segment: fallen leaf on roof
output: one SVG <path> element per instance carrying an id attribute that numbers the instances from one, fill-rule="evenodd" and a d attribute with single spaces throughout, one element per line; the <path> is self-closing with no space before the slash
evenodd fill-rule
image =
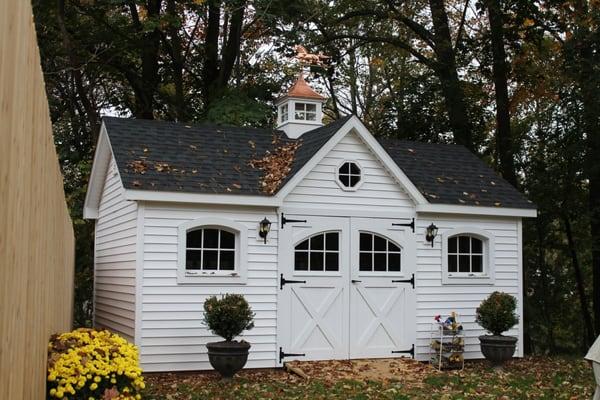
<path id="1" fill-rule="evenodd" d="M 243 187 L 241 185 L 237 183 L 233 183 L 232 186 L 237 189 L 239 190 Z"/>
<path id="2" fill-rule="evenodd" d="M 134 173 L 144 174 L 148 168 L 146 162 L 143 160 L 135 160 L 127 164 L 128 167 L 132 169 Z"/>
<path id="3" fill-rule="evenodd" d="M 223 153 L 226 154 L 229 152 L 228 149 L 223 149 Z"/>
<path id="4" fill-rule="evenodd" d="M 494 206 L 499 207 L 501 206 L 501 203 L 500 202 L 496 202 L 495 201 Z"/>
<path id="5" fill-rule="evenodd" d="M 497 184 L 493 181 L 490 181 L 490 183 L 493 187 L 494 186 Z"/>
<path id="6" fill-rule="evenodd" d="M 256 147 L 256 145 L 254 141 L 250 140 L 248 142 L 252 149 L 255 149 Z"/>
<path id="7" fill-rule="evenodd" d="M 485 193 L 489 192 L 485 189 L 481 189 L 481 192 L 487 192 Z"/>
<path id="8" fill-rule="evenodd" d="M 137 180 L 136 180 L 132 182 L 132 185 L 135 187 L 139 187 L 141 186 L 141 182 Z"/>
<path id="9" fill-rule="evenodd" d="M 240 167 L 236 165 L 236 166 L 233 167 L 234 170 L 239 173 L 241 172 L 241 168 Z"/>
<path id="10" fill-rule="evenodd" d="M 297 149 L 301 146 L 301 142 L 294 142 L 281 145 L 275 148 L 273 152 L 266 151 L 263 157 L 259 159 L 250 160 L 248 164 L 252 167 L 263 171 L 263 175 L 261 179 L 261 190 L 268 194 L 272 194 L 276 192 L 284 181 L 291 170 L 292 165 L 294 161 Z M 248 142 L 253 144 L 254 142 L 250 141 Z"/>
<path id="11" fill-rule="evenodd" d="M 464 204 L 467 202 L 459 198 L 458 201 L 463 204 Z"/>
<path id="12" fill-rule="evenodd" d="M 143 152 L 146 153 L 150 150 L 146 147 L 146 148 L 143 149 Z"/>
<path id="13" fill-rule="evenodd" d="M 468 196 L 470 194 L 467 192 L 463 192 L 464 197 L 465 196 Z"/>
<path id="14" fill-rule="evenodd" d="M 439 197 L 437 195 L 430 193 L 426 193 L 426 197 L 427 196 L 431 198 L 436 199 Z"/>
<path id="15" fill-rule="evenodd" d="M 408 152 L 412 154 L 414 154 L 417 152 L 413 149 L 410 148 L 406 150 L 408 151 Z"/>
<path id="16" fill-rule="evenodd" d="M 189 146 L 192 150 L 196 150 L 197 148 L 197 146 L 193 145 L 189 145 Z"/>
<path id="17" fill-rule="evenodd" d="M 192 173 L 195 174 L 198 172 L 196 169 L 192 169 Z"/>
<path id="18" fill-rule="evenodd" d="M 440 183 L 444 183 L 445 181 L 443 178 L 439 177 L 437 177 L 436 180 Z"/>
<path id="19" fill-rule="evenodd" d="M 170 172 L 171 168 L 169 164 L 167 163 L 162 163 L 158 162 L 154 164 L 154 167 L 157 172 L 161 172 L 165 171 L 166 172 Z"/>

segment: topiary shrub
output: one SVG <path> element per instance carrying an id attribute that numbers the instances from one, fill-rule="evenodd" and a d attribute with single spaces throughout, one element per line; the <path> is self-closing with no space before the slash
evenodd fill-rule
<path id="1" fill-rule="evenodd" d="M 222 337 L 227 341 L 231 341 L 245 330 L 251 330 L 254 326 L 253 319 L 255 315 L 248 303 L 242 295 L 236 294 L 227 294 L 220 298 L 213 296 L 207 299 L 204 304 L 204 322 L 212 333 Z"/>
<path id="2" fill-rule="evenodd" d="M 479 305 L 476 311 L 476 322 L 494 335 L 500 336 L 504 332 L 508 330 L 518 323 L 519 319 L 515 312 L 517 304 L 516 298 L 506 293 L 495 291 Z"/>
<path id="3" fill-rule="evenodd" d="M 144 389 L 145 385 L 138 362 L 138 351 L 136 347 L 117 335 L 107 330 L 99 331 L 85 328 L 81 328 L 74 331 L 52 336 L 48 348 L 47 383 L 48 399 L 128 399 L 132 400 L 141 398 L 139 391 Z"/>

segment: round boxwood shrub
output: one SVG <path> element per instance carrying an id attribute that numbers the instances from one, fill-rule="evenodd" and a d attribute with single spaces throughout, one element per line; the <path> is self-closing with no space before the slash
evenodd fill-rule
<path id="1" fill-rule="evenodd" d="M 508 330 L 518 323 L 519 319 L 515 312 L 517 303 L 516 298 L 506 293 L 495 291 L 479 305 L 476 311 L 476 322 L 494 335 L 500 336 L 504 332 Z"/>
<path id="2" fill-rule="evenodd" d="M 74 331 L 52 336 L 48 346 L 47 385 L 48 390 L 47 399 L 127 399 L 132 400 L 141 398 L 140 391 L 146 386 L 138 362 L 138 351 L 136 347 L 123 338 L 107 330 L 98 330 L 81 328 Z"/>
<path id="3" fill-rule="evenodd" d="M 213 296 L 207 299 L 204 304 L 204 322 L 212 333 L 222 337 L 227 341 L 231 341 L 245 330 L 251 330 L 254 326 L 253 319 L 255 315 L 248 303 L 242 295 L 238 294 L 227 294 L 220 298 Z"/>

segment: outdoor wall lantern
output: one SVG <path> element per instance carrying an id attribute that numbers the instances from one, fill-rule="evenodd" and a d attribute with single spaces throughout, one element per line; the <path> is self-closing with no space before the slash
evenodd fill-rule
<path id="1" fill-rule="evenodd" d="M 437 235 L 438 230 L 437 226 L 432 223 L 426 228 L 426 235 L 425 239 L 429 242 L 431 242 L 431 246 L 434 247 L 434 240 Z"/>
<path id="2" fill-rule="evenodd" d="M 266 217 L 260 222 L 259 229 L 259 236 L 264 239 L 264 242 L 266 245 L 267 241 L 267 236 L 270 231 L 271 223 Z"/>

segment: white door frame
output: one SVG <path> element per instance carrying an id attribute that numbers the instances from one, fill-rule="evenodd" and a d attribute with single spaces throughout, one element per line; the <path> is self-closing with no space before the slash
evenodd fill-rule
<path id="1" fill-rule="evenodd" d="M 281 365 L 283 353 L 289 354 L 284 360 L 303 359 L 348 359 L 348 323 L 349 310 L 346 306 L 349 301 L 348 293 L 349 283 L 350 231 L 348 218 L 285 214 L 290 219 L 304 219 L 308 222 L 287 223 L 279 229 L 279 243 L 277 301 L 277 333 L 278 365 Z M 332 232 L 339 231 L 339 271 L 335 272 L 320 271 L 316 272 L 306 271 L 294 271 L 294 249 L 296 244 L 320 232 Z M 332 348 L 305 348 L 301 347 L 316 330 L 325 339 Z M 317 307 L 307 295 L 314 289 L 329 292 Z M 341 313 L 334 315 L 336 329 L 331 329 L 331 316 L 327 321 L 324 317 L 332 306 L 338 306 L 341 301 Z M 292 325 L 296 323 L 299 330 L 292 332 Z M 302 307 L 302 311 L 295 308 Z"/>
<path id="2" fill-rule="evenodd" d="M 348 288 L 343 296 L 347 296 L 348 314 L 345 321 L 348 327 L 346 336 L 341 339 L 346 345 L 347 349 L 345 353 L 341 352 L 325 359 L 345 359 L 352 358 L 350 338 L 350 301 L 351 279 L 355 279 L 354 268 L 358 269 L 358 262 L 351 259 L 358 255 L 358 248 L 354 244 L 354 235 L 358 236 L 358 228 L 352 227 L 352 221 L 360 221 L 364 218 L 376 223 L 383 222 L 408 223 L 412 220 L 416 228 L 415 214 L 397 213 L 364 212 L 359 210 L 341 212 L 329 209 L 289 208 L 283 208 L 279 210 L 278 248 L 277 295 L 277 347 L 278 355 L 276 364 L 281 366 L 284 361 L 312 359 L 300 351 L 292 350 L 290 324 L 291 296 L 280 289 L 281 273 L 285 279 L 306 281 L 306 284 L 302 283 L 287 284 L 282 288 L 291 290 L 291 287 L 302 288 L 310 285 L 309 280 L 311 274 L 293 272 L 293 265 L 294 245 L 299 237 L 294 238 L 292 226 L 305 229 L 300 236 L 307 237 L 327 227 L 317 221 L 323 218 L 340 221 L 340 225 L 347 224 L 347 232 L 341 241 L 348 241 L 347 254 L 345 260 L 340 247 L 340 274 L 335 276 L 343 276 Z M 402 263 L 403 268 L 401 274 L 392 274 L 395 280 L 411 279 L 416 271 L 416 235 L 411 231 L 404 248 L 407 254 L 403 256 Z M 405 308 L 411 311 L 406 317 L 406 341 L 412 345 L 416 344 L 416 292 L 410 284 L 402 284 L 412 291 L 411 301 L 413 305 L 408 304 Z M 294 219 L 307 222 L 289 222 L 281 226 L 282 211 L 288 219 Z M 375 226 L 369 226 L 371 231 L 386 236 L 390 235 Z M 388 353 L 386 348 L 386 357 L 405 356 L 410 354 L 404 353 Z M 407 232 L 410 227 L 396 227 L 391 232 Z M 392 276 L 386 275 L 385 279 L 390 280 Z M 281 359 L 281 355 L 292 354 Z M 391 238 L 395 241 L 402 241 L 397 238 Z M 311 282 L 315 282 L 314 275 Z"/>
<path id="3" fill-rule="evenodd" d="M 349 358 L 384 358 L 414 355 L 414 347 L 416 336 L 416 294 L 414 288 L 414 277 L 416 262 L 416 247 L 415 236 L 410 226 L 393 226 L 399 220 L 352 217 L 351 222 L 351 247 L 350 326 Z M 401 271 L 369 272 L 359 270 L 360 236 L 361 232 L 374 234 L 384 238 L 399 246 L 401 250 Z M 360 308 L 367 309 L 366 315 L 358 315 Z M 382 337 L 374 337 L 378 331 Z"/>

